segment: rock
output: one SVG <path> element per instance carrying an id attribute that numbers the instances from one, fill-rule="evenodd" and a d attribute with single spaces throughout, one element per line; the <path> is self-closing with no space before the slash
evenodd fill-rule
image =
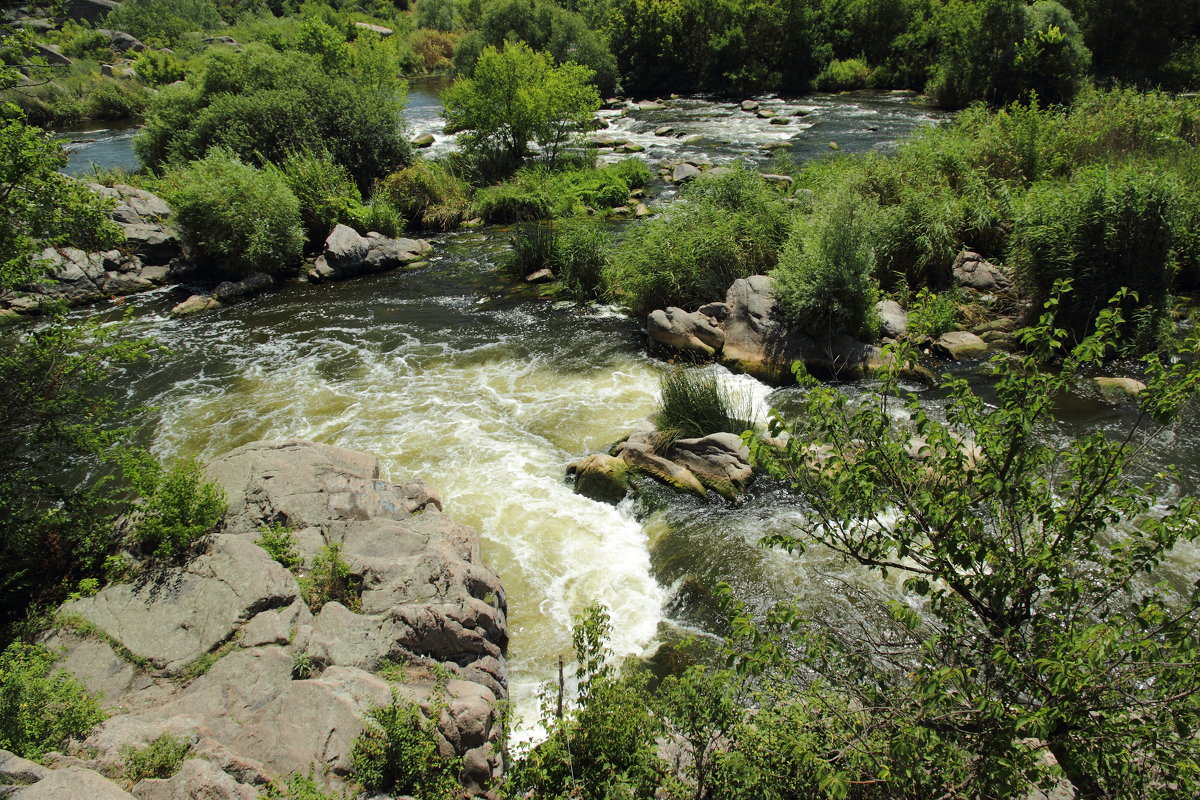
<path id="1" fill-rule="evenodd" d="M 135 37 L 127 32 L 104 29 L 97 29 L 97 32 L 102 34 L 108 37 L 111 47 L 118 52 L 125 52 L 129 51 L 140 52 L 146 49 L 145 45 Z"/>
<path id="2" fill-rule="evenodd" d="M 209 761 L 195 758 L 184 761 L 178 772 L 170 779 L 145 779 L 133 787 L 132 793 L 139 800 L 258 800 L 259 794 L 255 788 L 240 783 Z"/>
<path id="3" fill-rule="evenodd" d="M 0 785 L 25 785 L 37 782 L 47 776 L 51 771 L 47 768 L 34 762 L 21 758 L 10 752 L 0 749 Z"/>
<path id="4" fill-rule="evenodd" d="M 370 248 L 370 241 L 348 226 L 338 223 L 326 239 L 323 255 L 334 269 L 358 263 L 364 260 Z"/>
<path id="5" fill-rule="evenodd" d="M 875 304 L 876 315 L 879 319 L 881 335 L 886 338 L 897 339 L 904 337 L 907 333 L 907 313 L 895 300 L 881 300 Z"/>
<path id="6" fill-rule="evenodd" d="M 770 119 L 770 124 L 774 125 L 785 126 L 790 124 L 790 120 L 788 118 L 779 116 L 775 116 Z"/>
<path id="7" fill-rule="evenodd" d="M 760 106 L 758 102 L 753 100 L 748 99 L 741 102 L 740 107 L 742 111 L 749 112 L 754 112 L 758 111 Z"/>
<path id="8" fill-rule="evenodd" d="M 627 217 L 631 215 L 632 209 L 627 205 L 621 205 L 609 209 L 610 215 L 618 217 Z"/>
<path id="9" fill-rule="evenodd" d="M 629 140 L 626 138 L 618 136 L 609 135 L 605 136 L 596 137 L 590 140 L 590 145 L 599 148 L 616 148 L 628 144 Z"/>
<path id="10" fill-rule="evenodd" d="M 713 319 L 719 323 L 724 321 L 729 316 L 729 308 L 724 302 L 713 302 L 700 306 L 696 312 Z"/>
<path id="11" fill-rule="evenodd" d="M 40 57 L 45 59 L 46 64 L 54 66 L 69 66 L 73 65 L 74 61 L 62 53 L 56 45 L 48 44 L 34 43 L 30 54 L 34 57 Z"/>
<path id="12" fill-rule="evenodd" d="M 761 109 L 756 112 L 756 116 L 760 119 L 772 119 L 776 117 L 776 113 L 774 110 L 766 109 Z"/>
<path id="13" fill-rule="evenodd" d="M 653 213 L 649 207 L 643 202 L 636 203 L 634 210 L 634 214 L 635 218 L 644 218 L 652 215 Z"/>
<path id="14" fill-rule="evenodd" d="M 358 30 L 367 31 L 377 34 L 382 38 L 386 38 L 394 34 L 393 29 L 378 25 L 362 22 L 355 22 L 354 25 Z"/>
<path id="15" fill-rule="evenodd" d="M 767 276 L 757 275 L 735 281 L 728 291 L 725 304 L 728 309 L 728 317 L 724 323 L 725 337 L 722 360 L 727 366 L 754 375 L 779 372 L 777 367 L 770 364 L 767 352 L 767 341 L 775 332 L 778 326 L 773 317 L 775 302 L 771 279 Z"/>
<path id="16" fill-rule="evenodd" d="M 431 133 L 426 133 L 411 140 L 412 146 L 419 148 L 427 148 L 432 146 L 435 142 L 435 136 Z"/>
<path id="17" fill-rule="evenodd" d="M 687 468 L 707 487 L 730 499 L 734 499 L 746 489 L 753 477 L 749 449 L 739 435 L 724 432 L 711 434 L 702 438 L 675 440 L 667 456 L 674 462 Z"/>
<path id="18" fill-rule="evenodd" d="M 984 340 L 972 333 L 965 331 L 952 331 L 944 334 L 937 339 L 933 346 L 934 350 L 941 355 L 955 361 L 971 360 L 985 357 L 989 351 L 988 345 Z"/>
<path id="19" fill-rule="evenodd" d="M 323 254 L 317 258 L 306 274 L 313 280 L 336 280 L 393 269 L 421 260 L 432 248 L 428 241 L 403 238 L 392 239 L 373 232 L 364 237 L 346 225 L 338 224 L 327 238 Z"/>
<path id="20" fill-rule="evenodd" d="M 761 176 L 764 181 L 777 187 L 784 189 L 790 188 L 793 184 L 794 180 L 791 176 L 779 174 L 770 174 L 764 173 Z"/>
<path id="21" fill-rule="evenodd" d="M 214 36 L 212 37 L 206 37 L 202 39 L 202 42 L 209 45 L 223 45 L 236 47 L 240 46 L 238 41 L 232 37 L 228 36 Z"/>
<path id="22" fill-rule="evenodd" d="M 171 309 L 169 313 L 174 317 L 192 316 L 214 310 L 221 307 L 220 301 L 215 296 L 195 294 L 191 296 Z"/>
<path id="23" fill-rule="evenodd" d="M 525 276 L 525 281 L 529 283 L 548 283 L 553 281 L 555 277 L 553 272 L 547 268 L 536 271 Z"/>
<path id="24" fill-rule="evenodd" d="M 629 489 L 628 464 L 625 460 L 604 454 L 593 454 L 568 465 L 566 473 L 575 475 L 574 491 L 599 502 L 617 503 L 625 497 Z"/>
<path id="25" fill-rule="evenodd" d="M 789 149 L 793 146 L 791 141 L 772 141 L 760 145 L 760 148 L 767 151 L 773 151 L 778 150 Z"/>
<path id="26" fill-rule="evenodd" d="M 700 175 L 701 171 L 696 165 L 684 162 L 675 167 L 671 174 L 671 179 L 673 183 L 680 184 L 694 179 Z"/>
<path id="27" fill-rule="evenodd" d="M 714 357 L 725 344 L 725 333 L 713 318 L 697 313 L 689 313 L 674 307 L 670 307 L 665 310 L 655 310 L 648 315 L 646 326 L 649 340 L 652 344 L 664 346 L 685 353 L 707 357 Z"/>
<path id="28" fill-rule="evenodd" d="M 1144 383 L 1135 379 L 1126 377 L 1095 377 L 1093 381 L 1100 391 L 1103 398 L 1110 401 L 1123 400 L 1134 398 L 1147 388 Z"/>
<path id="29" fill-rule="evenodd" d="M 63 769 L 50 771 L 48 775 L 37 783 L 20 790 L 13 796 L 14 800 L 95 800 L 134 800 L 134 796 L 125 791 L 121 787 L 94 771 L 77 766 L 70 766 Z"/>
<path id="30" fill-rule="evenodd" d="M 706 491 L 702 483 L 690 470 L 663 457 L 655 454 L 650 450 L 625 446 L 619 450 L 620 457 L 636 470 L 648 474 L 680 492 L 692 494 L 702 498 L 706 496 Z"/>
<path id="31" fill-rule="evenodd" d="M 654 100 L 642 100 L 637 103 L 636 106 L 639 110 L 646 111 L 663 109 L 665 107 L 661 102 Z"/>
<path id="32" fill-rule="evenodd" d="M 273 287 L 274 281 L 270 276 L 263 273 L 254 273 L 236 282 L 225 281 L 217 285 L 213 291 L 213 295 L 218 301 L 223 303 L 262 293 Z"/>
<path id="33" fill-rule="evenodd" d="M 957 255 L 951 270 L 953 280 L 956 285 L 984 292 L 1002 291 L 1010 286 L 1010 280 L 1003 270 L 984 259 L 977 253 L 965 249 Z"/>
<path id="34" fill-rule="evenodd" d="M 674 127 L 667 125 L 655 129 L 654 134 L 656 136 L 663 136 L 663 137 L 672 135 L 675 131 Z"/>
<path id="35" fill-rule="evenodd" d="M 1015 332 L 1018 326 L 1018 321 L 1013 317 L 1000 317 L 990 320 L 988 320 L 973 327 L 972 332 L 983 337 L 990 333 L 998 333 L 1009 334 Z"/>
<path id="36" fill-rule="evenodd" d="M 94 26 L 101 22 L 119 4 L 114 0 L 68 0 L 63 11 L 66 18 L 90 23 Z"/>
<path id="37" fill-rule="evenodd" d="M 637 143 L 630 142 L 625 144 L 618 148 L 618 151 L 625 153 L 639 153 L 645 151 L 645 146 Z"/>

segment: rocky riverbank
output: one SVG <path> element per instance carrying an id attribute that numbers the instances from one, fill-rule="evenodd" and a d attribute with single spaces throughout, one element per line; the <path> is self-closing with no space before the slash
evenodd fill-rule
<path id="1" fill-rule="evenodd" d="M 478 533 L 442 515 L 440 499 L 421 480 L 398 484 L 382 480 L 376 458 L 345 449 L 295 440 L 247 444 L 209 464 L 208 474 L 223 487 L 230 505 L 222 525 L 185 564 L 168 567 L 64 604 L 44 644 L 61 652 L 60 666 L 101 696 L 110 717 L 69 753 L 51 755 L 48 769 L 0 753 L 0 784 L 29 784 L 14 795 L 24 800 L 71 797 L 250 800 L 270 781 L 310 770 L 332 789 L 348 785 L 353 744 L 364 730 L 364 714 L 400 695 L 435 718 L 439 752 L 463 757 L 462 785 L 478 794 L 501 770 L 497 702 L 506 696 L 505 654 L 508 641 L 505 592 L 496 574 L 481 562 Z M 306 603 L 299 576 L 280 565 L 256 542 L 265 525 L 289 528 L 304 559 L 301 577 L 324 547 L 336 544 L 360 593 L 350 605 L 327 601 L 315 614 Z M 144 779 L 127 790 L 118 784 L 128 749 L 142 747 L 164 734 L 182 738 L 189 746 L 188 760 L 172 779 Z"/>

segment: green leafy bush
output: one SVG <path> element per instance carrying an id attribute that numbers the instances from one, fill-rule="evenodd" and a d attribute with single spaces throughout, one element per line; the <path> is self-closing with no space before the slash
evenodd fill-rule
<path id="1" fill-rule="evenodd" d="M 111 29 L 125 31 L 150 44 L 172 44 L 186 33 L 197 31 L 210 31 L 220 26 L 222 21 L 217 9 L 207 0 L 126 0 L 106 16 L 105 25 Z"/>
<path id="2" fill-rule="evenodd" d="M 917 339 L 938 337 L 945 333 L 958 329 L 961 313 L 958 306 L 958 298 L 954 292 L 935 293 L 926 288 L 922 288 L 918 292 L 908 314 L 907 329 L 910 336 Z"/>
<path id="3" fill-rule="evenodd" d="M 284 780 L 272 782 L 265 787 L 263 797 L 267 800 L 349 800 L 349 796 L 342 792 L 328 792 L 323 789 L 321 783 L 317 780 L 314 769 L 310 767 L 307 773 L 294 773 L 288 776 Z"/>
<path id="4" fill-rule="evenodd" d="M 495 186 L 481 189 L 476 192 L 473 203 L 476 213 L 487 222 L 498 223 L 512 223 L 517 221 L 546 219 L 552 216 L 553 199 L 546 187 L 527 177 L 519 177 L 511 181 Z"/>
<path id="5" fill-rule="evenodd" d="M 470 210 L 470 186 L 439 162 L 419 159 L 409 166 L 382 179 L 376 189 L 376 195 L 382 195 L 391 201 L 403 216 L 421 229 L 439 231 L 452 230 L 467 217 Z"/>
<path id="6" fill-rule="evenodd" d="M 719 381 L 716 374 L 708 370 L 693 368 L 678 368 L 663 375 L 660 380 L 660 401 L 654 420 L 657 428 L 672 438 L 700 438 L 714 433 L 725 432 L 739 435 L 753 427 L 753 410 L 747 397 Z"/>
<path id="7" fill-rule="evenodd" d="M 417 705 L 405 699 L 394 689 L 391 703 L 373 708 L 368 714 L 364 731 L 356 741 L 351 752 L 352 774 L 355 780 L 365 788 L 395 795 L 412 795 L 431 800 L 449 799 L 457 796 L 460 789 L 457 778 L 461 768 L 461 758 L 447 758 L 439 754 L 436 731 Z M 435 705 L 435 716 L 441 710 Z"/>
<path id="8" fill-rule="evenodd" d="M 300 584 L 301 592 L 306 602 L 314 613 L 319 612 L 325 603 L 337 601 L 353 612 L 361 609 L 361 578 L 353 574 L 341 554 L 341 544 L 332 543 L 324 546 L 314 559 L 306 575 L 301 575 Z"/>
<path id="9" fill-rule="evenodd" d="M 815 79 L 815 85 L 818 90 L 825 91 L 846 91 L 866 88 L 869 84 L 871 77 L 871 70 L 867 63 L 860 59 L 832 60 Z"/>
<path id="10" fill-rule="evenodd" d="M 141 81 L 147 85 L 155 87 L 162 86 L 184 79 L 187 73 L 184 63 L 173 54 L 158 50 L 147 49 L 137 54 L 132 65 L 135 72 Z"/>
<path id="11" fill-rule="evenodd" d="M 288 153 L 278 165 L 267 165 L 266 171 L 276 174 L 287 186 L 298 201 L 301 219 L 310 244 L 323 241 L 337 224 L 352 222 L 361 207 L 361 194 L 346 169 L 334 162 L 327 156 L 309 151 Z"/>
<path id="12" fill-rule="evenodd" d="M 877 296 L 877 285 L 874 279 L 875 260 L 870 244 L 868 221 L 861 201 L 848 197 L 796 228 L 783 248 L 778 267 L 773 273 L 776 295 L 785 314 L 805 331 L 815 336 L 824 337 L 844 333 L 871 338 L 875 324 L 873 309 Z"/>
<path id="13" fill-rule="evenodd" d="M 299 202 L 278 172 L 261 170 L 244 163 L 229 151 L 217 150 L 177 172 L 169 174 L 164 181 L 164 193 L 174 209 L 174 222 L 189 257 L 220 275 L 236 280 L 256 271 L 278 274 L 294 270 L 299 260 L 303 243 Z"/>
<path id="14" fill-rule="evenodd" d="M 303 563 L 303 557 L 298 549 L 294 531 L 289 527 L 280 523 L 276 523 L 269 526 L 260 526 L 259 531 L 259 537 L 255 542 L 261 547 L 278 563 L 293 573 L 298 572 Z"/>
<path id="15" fill-rule="evenodd" d="M 143 457 L 127 461 L 124 470 L 143 501 L 132 516 L 134 536 L 143 552 L 158 558 L 171 559 L 185 556 L 193 542 L 216 527 L 226 512 L 226 504 L 223 492 L 215 482 L 206 481 L 201 465 L 195 461 L 183 461 L 165 470 L 155 462 Z"/>
<path id="16" fill-rule="evenodd" d="M 83 737 L 107 717 L 95 698 L 89 695 L 79 681 L 67 672 L 54 669 L 55 655 L 45 648 L 37 645 L 14 642 L 0 652 L 0 747 L 26 759 L 37 759 L 48 752 L 62 749 L 68 740 Z"/>
<path id="17" fill-rule="evenodd" d="M 776 263 L 779 247 L 787 236 L 790 214 L 780 195 L 755 173 L 739 166 L 725 175 L 701 177 L 686 188 L 683 199 L 662 215 L 635 225 L 614 252 L 605 272 L 605 286 L 616 299 L 627 304 L 636 316 L 643 316 L 653 309 L 674 306 L 689 308 L 724 297 L 733 280 L 772 269 Z"/>
<path id="18" fill-rule="evenodd" d="M 348 224 L 360 233 L 376 232 L 389 237 L 397 237 L 404 232 L 406 221 L 399 209 L 384 195 L 376 192 L 367 203 L 358 205 L 350 210 L 348 217 Z"/>
<path id="19" fill-rule="evenodd" d="M 127 746 L 122 748 L 124 779 L 132 786 L 143 780 L 150 778 L 164 779 L 172 777 L 180 768 L 191 749 L 191 744 L 186 738 L 163 733 L 142 748 Z"/>

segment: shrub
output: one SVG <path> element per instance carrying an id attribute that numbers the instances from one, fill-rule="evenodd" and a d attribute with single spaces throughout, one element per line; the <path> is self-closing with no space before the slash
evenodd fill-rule
<path id="1" fill-rule="evenodd" d="M 180 768 L 191 749 L 191 743 L 185 738 L 163 733 L 140 749 L 129 745 L 122 748 L 123 772 L 126 781 L 132 786 L 147 778 L 166 779 L 172 777 Z"/>
<path id="2" fill-rule="evenodd" d="M 300 578 L 301 593 L 312 611 L 316 613 L 328 602 L 337 601 L 352 611 L 358 611 L 361 607 L 361 578 L 352 574 L 349 566 L 341 555 L 341 545 L 337 543 L 326 544 L 314 559 L 307 575 Z"/>
<path id="3" fill-rule="evenodd" d="M 309 151 L 288 153 L 278 166 L 268 165 L 266 171 L 276 174 L 291 191 L 298 201 L 301 220 L 310 243 L 321 242 L 338 223 L 351 223 L 361 206 L 361 197 L 358 189 L 345 168 L 335 163 L 327 156 Z"/>
<path id="4" fill-rule="evenodd" d="M 303 564 L 303 557 L 297 547 L 295 534 L 292 529 L 281 523 L 276 523 L 269 526 L 260 526 L 259 531 L 259 537 L 255 542 L 261 547 L 277 562 L 285 568 L 294 573 L 298 571 Z"/>
<path id="5" fill-rule="evenodd" d="M 193 542 L 218 525 L 226 510 L 224 494 L 218 484 L 204 480 L 203 468 L 195 460 L 183 461 L 166 470 L 145 457 L 125 462 L 125 472 L 144 503 L 132 513 L 134 536 L 143 552 L 158 558 L 176 558 L 185 555 Z"/>
<path id="6" fill-rule="evenodd" d="M 1173 247 L 1180 220 L 1176 186 L 1159 170 L 1133 165 L 1115 168 L 1100 165 L 1082 170 L 1070 182 L 1048 182 L 1036 185 L 1025 199 L 1014 229 L 1012 264 L 1035 302 L 1045 303 L 1058 280 L 1071 280 L 1074 288 L 1054 309 L 1055 323 L 1066 329 L 1071 340 L 1080 340 L 1091 332 L 1096 316 L 1104 306 L 1104 299 L 1114 296 L 1121 287 L 1133 290 L 1137 296 L 1126 297 L 1123 304 L 1126 322 L 1122 336 L 1144 351 L 1156 343 L 1175 271 Z M 1133 314 L 1139 305 L 1144 312 Z"/>
<path id="7" fill-rule="evenodd" d="M 871 77 L 871 69 L 862 59 L 832 60 L 816 78 L 815 83 L 817 89 L 821 91 L 846 91 L 867 88 Z"/>
<path id="8" fill-rule="evenodd" d="M 14 642 L 0 652 L 0 749 L 10 751 L 23 758 L 36 759 L 53 750 L 61 750 L 69 739 L 82 737 L 107 717 L 98 703 L 75 677 L 64 671 L 54 669 L 55 655 L 45 648 L 37 645 Z"/>
<path id="9" fill-rule="evenodd" d="M 553 204 L 550 194 L 542 186 L 532 185 L 531 181 L 518 178 L 500 185 L 477 190 L 473 203 L 476 213 L 487 222 L 500 223 L 509 223 L 525 220 L 544 219 L 550 217 Z"/>
<path id="10" fill-rule="evenodd" d="M 387 197 L 377 193 L 366 203 L 351 209 L 348 218 L 348 224 L 360 233 L 376 232 L 391 237 L 399 236 L 404 231 L 406 223 L 405 218 Z"/>
<path id="11" fill-rule="evenodd" d="M 558 226 L 555 247 L 555 258 L 558 276 L 567 292 L 574 297 L 582 299 L 598 299 L 603 292 L 603 274 L 609 258 L 609 237 L 599 223 L 586 217 L 562 220 Z"/>
<path id="12" fill-rule="evenodd" d="M 132 65 L 135 72 L 141 81 L 146 85 L 155 87 L 169 84 L 183 79 L 186 75 L 186 69 L 182 61 L 172 54 L 158 50 L 147 49 L 137 54 Z"/>
<path id="13" fill-rule="evenodd" d="M 845 197 L 829 208 L 796 227 L 781 253 L 778 267 L 773 273 L 776 295 L 784 313 L 804 331 L 815 336 L 830 336 L 844 332 L 863 337 L 872 337 L 875 324 L 873 312 L 877 289 L 873 276 L 875 264 L 870 242 L 867 213 L 863 202 L 853 197 Z"/>
<path id="14" fill-rule="evenodd" d="M 680 368 L 664 374 L 660 380 L 660 403 L 654 419 L 657 428 L 673 438 L 698 438 L 721 432 L 740 434 L 753 427 L 753 412 L 748 398 L 720 382 L 716 374 L 710 370 Z"/>
<path id="15" fill-rule="evenodd" d="M 956 294 L 952 292 L 940 293 L 931 292 L 928 288 L 922 288 L 918 292 L 914 302 L 908 313 L 907 328 L 909 335 L 917 339 L 938 337 L 943 334 L 957 329 L 961 315 L 958 305 Z"/>
<path id="16" fill-rule="evenodd" d="M 174 223 L 191 258 L 221 275 L 235 280 L 257 271 L 277 274 L 293 270 L 299 260 L 303 242 L 299 201 L 277 172 L 259 170 L 246 164 L 229 152 L 218 150 L 191 164 L 185 169 L 166 177 L 165 193 L 175 212 Z"/>
<path id="17" fill-rule="evenodd" d="M 315 771 L 311 766 L 307 774 L 297 772 L 290 775 L 282 781 L 273 782 L 264 787 L 263 796 L 266 800 L 349 800 L 349 796 L 340 792 L 328 792 L 323 789 L 321 783 L 315 778 Z"/>
<path id="18" fill-rule="evenodd" d="M 117 120 L 140 116 L 150 102 L 150 96 L 145 87 L 135 82 L 109 79 L 101 79 L 94 84 L 85 99 L 85 115 L 92 120 Z"/>
<path id="19" fill-rule="evenodd" d="M 754 173 L 739 167 L 725 175 L 700 178 L 685 189 L 684 200 L 662 215 L 635 225 L 613 253 L 604 275 L 608 291 L 628 306 L 639 317 L 654 309 L 669 306 L 692 307 L 724 297 L 733 280 L 772 269 L 776 264 L 778 249 L 787 235 L 789 214 L 778 193 Z"/>
<path id="20" fill-rule="evenodd" d="M 368 714 L 364 731 L 356 741 L 351 752 L 352 774 L 355 780 L 367 789 L 381 791 L 394 795 L 413 795 L 429 800 L 456 797 L 459 789 L 457 777 L 461 767 L 461 758 L 449 758 L 439 755 L 436 730 L 414 703 L 406 700 L 393 690 L 391 703 L 373 708 Z M 441 710 L 436 703 L 432 712 L 436 716 Z"/>
<path id="21" fill-rule="evenodd" d="M 392 202 L 403 216 L 422 229 L 440 231 L 452 230 L 466 217 L 470 209 L 470 186 L 438 162 L 419 159 L 408 167 L 384 178 L 376 188 L 376 196 L 382 195 Z"/>
<path id="22" fill-rule="evenodd" d="M 512 277 L 518 279 L 543 269 L 557 270 L 556 249 L 557 232 L 553 223 L 535 221 L 519 224 L 511 241 L 513 251 L 503 260 L 503 269 Z"/>

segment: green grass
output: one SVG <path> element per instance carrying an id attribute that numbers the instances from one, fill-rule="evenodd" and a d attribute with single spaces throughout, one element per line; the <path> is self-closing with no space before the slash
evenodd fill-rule
<path id="1" fill-rule="evenodd" d="M 660 403 L 654 419 L 657 428 L 671 440 L 686 438 L 699 438 L 710 434 L 722 432 L 740 434 L 753 427 L 752 408 L 748 397 L 722 384 L 712 372 L 694 368 L 679 368 L 663 375 L 660 381 Z"/>

